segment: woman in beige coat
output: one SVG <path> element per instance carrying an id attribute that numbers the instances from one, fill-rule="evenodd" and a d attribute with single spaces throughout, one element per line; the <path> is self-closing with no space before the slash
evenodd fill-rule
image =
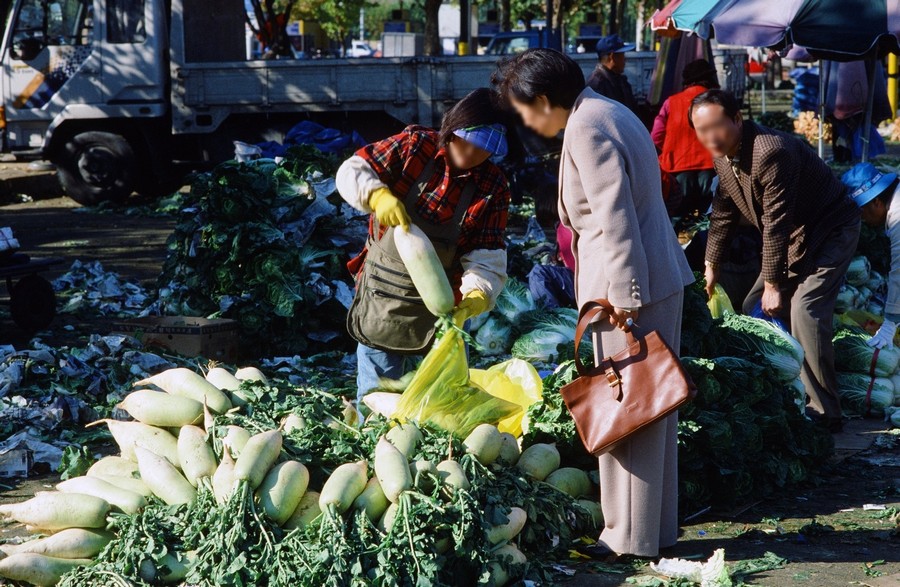
<path id="1" fill-rule="evenodd" d="M 502 64 L 495 81 L 503 95 L 531 129 L 550 138 L 565 130 L 559 177 L 561 222 L 574 233 L 572 248 L 576 259 L 576 295 L 579 305 L 598 298 L 608 299 L 616 309 L 593 327 L 597 358 L 613 355 L 626 347 L 625 329 L 633 324 L 637 336 L 655 329 L 677 353 L 679 348 L 684 287 L 693 282 L 692 274 L 669 221 L 664 204 L 655 147 L 641 121 L 625 107 L 585 88 L 582 70 L 574 61 L 557 51 L 538 49 L 526 52 Z M 656 557 L 660 549 L 674 545 L 678 536 L 677 497 L 677 414 L 644 429 L 599 458 L 601 504 L 606 524 L 594 553 Z"/>

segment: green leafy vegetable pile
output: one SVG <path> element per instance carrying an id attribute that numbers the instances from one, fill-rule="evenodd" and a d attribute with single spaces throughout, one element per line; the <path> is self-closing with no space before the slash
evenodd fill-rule
<path id="1" fill-rule="evenodd" d="M 795 339 L 773 324 L 764 320 L 736 314 L 727 314 L 716 326 L 715 333 L 717 349 L 711 356 L 734 356 L 748 358 L 758 356 L 771 366 L 779 380 L 785 383 L 795 381 L 800 375 L 804 359 L 804 350 Z"/>
<path id="2" fill-rule="evenodd" d="M 708 505 L 727 507 L 786 490 L 814 477 L 830 455 L 833 447 L 831 435 L 821 427 L 816 426 L 797 409 L 795 388 L 780 382 L 766 366 L 738 358 L 725 357 L 716 359 L 685 358 L 681 361 L 699 389 L 697 398 L 682 408 L 679 414 L 679 483 L 680 511 L 685 515 Z M 568 362 L 544 380 L 543 400 L 528 410 L 525 443 L 555 441 L 564 461 L 588 468 L 593 460 L 585 451 L 558 389 L 575 378 L 574 366 Z"/>
<path id="3" fill-rule="evenodd" d="M 238 484 L 229 499 L 221 500 L 214 481 L 199 480 L 195 499 L 183 505 L 165 505 L 153 496 L 146 507 L 136 514 L 113 514 L 113 538 L 90 565 L 72 570 L 59 581 L 61 587 L 145 586 L 180 580 L 200 587 L 261 586 L 282 587 L 336 585 L 502 585 L 515 576 L 544 582 L 551 571 L 547 554 L 556 550 L 563 552 L 577 539 L 599 530 L 590 510 L 552 484 L 536 481 L 508 462 L 484 465 L 452 434 L 425 427 L 408 455 L 412 462 L 456 461 L 468 483 L 451 489 L 438 470 L 417 472 L 412 485 L 388 508 L 393 522 L 370 520 L 368 511 L 354 504 L 345 514 L 331 506 L 292 530 L 269 519 L 247 484 Z M 309 491 L 322 491 L 337 468 L 348 463 L 368 462 L 368 477 L 379 478 L 376 445 L 392 424 L 373 415 L 362 428 L 353 424 L 356 414 L 339 394 L 305 385 L 245 381 L 231 396 L 246 402 L 240 409 L 206 419 L 212 451 L 232 450 L 225 440 L 237 425 L 252 435 L 281 427 L 283 441 L 277 462 L 299 461 L 309 469 Z M 519 508 L 528 519 L 505 539 L 496 529 L 513 521 L 513 508 Z"/>
<path id="4" fill-rule="evenodd" d="M 260 356 L 304 352 L 312 336 L 321 343 L 343 338 L 343 317 L 347 311 L 338 298 L 348 303 L 351 291 L 348 274 L 342 265 L 343 253 L 313 230 L 323 216 L 333 223 L 338 210 L 324 199 L 331 194 L 318 192 L 308 178 L 333 176 L 337 161 L 310 147 L 293 147 L 281 164 L 267 159 L 247 163 L 227 162 L 196 178 L 177 225 L 168 242 L 168 255 L 159 278 L 159 299 L 153 310 L 164 315 L 212 316 L 238 320 L 245 348 L 253 348 Z"/>
<path id="5" fill-rule="evenodd" d="M 681 512 L 690 512 L 706 505 L 728 506 L 743 503 L 750 499 L 772 495 L 796 486 L 814 476 L 833 451 L 831 433 L 807 419 L 797 406 L 795 388 L 781 382 L 766 365 L 734 357 L 712 359 L 685 358 L 682 362 L 698 388 L 698 396 L 682 408 L 679 414 L 679 472 Z"/>

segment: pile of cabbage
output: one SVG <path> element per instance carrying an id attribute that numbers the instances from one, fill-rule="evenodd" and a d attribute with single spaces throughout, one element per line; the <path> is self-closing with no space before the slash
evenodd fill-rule
<path id="1" fill-rule="evenodd" d="M 883 314 L 886 294 L 887 284 L 885 276 L 872 269 L 870 261 L 864 256 L 856 256 L 851 262 L 848 268 L 845 279 L 846 283 L 840 288 L 835 307 L 835 313 L 842 314 L 852 310 L 863 310 L 879 316 Z"/>
<path id="2" fill-rule="evenodd" d="M 851 261 L 835 305 L 835 320 L 838 326 L 834 337 L 835 355 L 835 365 L 838 371 L 839 392 L 845 412 L 859 415 L 880 417 L 886 414 L 885 409 L 900 404 L 900 375 L 897 370 L 900 365 L 900 348 L 881 349 L 877 354 L 867 343 L 882 321 L 887 290 L 886 277 L 873 269 L 868 256 L 858 256 Z"/>
<path id="3" fill-rule="evenodd" d="M 882 349 L 878 352 L 867 344 L 872 335 L 859 327 L 843 327 L 837 331 L 834 339 L 835 357 L 835 365 L 838 371 L 839 391 L 843 407 L 848 412 L 859 415 L 880 417 L 885 414 L 885 409 L 892 406 L 900 406 L 900 348 L 896 347 Z"/>
<path id="4" fill-rule="evenodd" d="M 830 433 L 807 418 L 797 406 L 797 389 L 779 379 L 775 369 L 757 358 L 720 357 L 711 359 L 685 358 L 681 361 L 698 388 L 698 396 L 679 410 L 679 491 L 682 511 L 689 512 L 710 504 L 725 507 L 783 492 L 797 486 L 815 474 L 833 452 L 833 445 Z"/>
<path id="5" fill-rule="evenodd" d="M 469 328 L 475 343 L 475 352 L 487 360 L 508 355 L 537 364 L 556 364 L 574 357 L 574 335 L 578 319 L 578 311 L 572 308 L 543 309 L 537 305 L 527 285 L 511 277 L 498 298 L 493 310 L 473 320 Z M 588 358 L 592 353 L 590 344 L 583 344 L 582 353 Z"/>

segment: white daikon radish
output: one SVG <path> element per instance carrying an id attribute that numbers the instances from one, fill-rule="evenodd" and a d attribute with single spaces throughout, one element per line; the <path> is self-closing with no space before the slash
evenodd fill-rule
<path id="1" fill-rule="evenodd" d="M 63 575 L 80 566 L 90 565 L 92 561 L 88 559 L 65 559 L 45 556 L 40 554 L 28 553 L 23 553 L 10 556 L 0 561 L 0 576 L 15 581 L 22 581 L 40 587 L 54 587 Z"/>
<path id="2" fill-rule="evenodd" d="M 268 380 L 264 374 L 258 369 L 254 367 L 244 367 L 237 370 L 234 376 L 241 381 L 257 381 L 268 385 Z"/>
<path id="3" fill-rule="evenodd" d="M 137 390 L 127 395 L 117 407 L 126 411 L 135 419 L 145 424 L 160 427 L 179 427 L 200 422 L 203 416 L 203 404 L 192 399 L 171 394 L 149 390 Z"/>
<path id="4" fill-rule="evenodd" d="M 211 446 L 207 441 L 205 431 L 197 426 L 183 426 L 180 431 L 178 438 L 177 445 L 180 465 L 185 477 L 196 488 L 199 480 L 205 477 L 211 478 L 218 466 Z"/>
<path id="5" fill-rule="evenodd" d="M 102 458 L 93 464 L 88 470 L 86 475 L 91 476 L 109 476 L 132 477 L 138 473 L 136 462 L 117 456 L 108 456 Z"/>
<path id="6" fill-rule="evenodd" d="M 118 510 L 126 514 L 134 514 L 139 512 L 147 505 L 147 501 L 142 495 L 116 486 L 96 477 L 83 476 L 69 479 L 56 485 L 57 490 L 66 493 L 79 493 L 93 496 L 102 499 Z"/>
<path id="7" fill-rule="evenodd" d="M 220 367 L 216 367 L 209 370 L 206 375 L 206 380 L 211 383 L 223 392 L 228 391 L 233 391 L 239 389 L 241 382 L 235 376 L 225 369 Z"/>
<path id="8" fill-rule="evenodd" d="M 7 516 L 21 523 L 36 529 L 55 531 L 70 528 L 103 528 L 106 524 L 106 519 L 111 507 L 105 500 L 89 495 L 74 493 L 39 492 L 32 498 L 22 503 L 0 505 L 0 515 Z"/>
<path id="9" fill-rule="evenodd" d="M 108 419 L 88 424 L 92 426 L 104 422 L 108 427 L 121 452 L 122 457 L 136 462 L 134 447 L 138 444 L 156 454 L 166 459 L 175 466 L 179 465 L 177 446 L 177 439 L 171 434 L 165 430 L 138 422 L 124 422 L 116 420 Z"/>
<path id="10" fill-rule="evenodd" d="M 209 409 L 219 414 L 225 413 L 232 407 L 231 402 L 227 395 L 209 382 L 202 376 L 186 368 L 173 368 L 135 383 L 135 387 L 153 385 L 172 395 L 190 398 L 202 404 L 205 402 Z"/>
<path id="11" fill-rule="evenodd" d="M 196 490 L 169 461 L 140 446 L 136 446 L 135 451 L 142 480 L 149 486 L 156 496 L 169 505 L 176 505 L 190 503 L 196 496 Z"/>
<path id="12" fill-rule="evenodd" d="M 30 553 L 65 559 L 77 559 L 92 558 L 99 554 L 112 539 L 114 535 L 104 530 L 76 528 L 71 528 L 63 530 L 44 538 L 29 541 L 16 546 L 6 545 L 7 554 Z"/>
<path id="13" fill-rule="evenodd" d="M 105 475 L 91 475 L 95 477 L 115 486 L 138 494 L 146 498 L 150 497 L 154 495 L 151 489 L 140 479 L 138 473 L 138 477 L 124 477 Z"/>
<path id="14" fill-rule="evenodd" d="M 455 305 L 455 298 L 446 271 L 442 265 L 430 240 L 421 229 L 414 225 L 410 225 L 408 230 L 398 228 L 393 231 L 395 246 L 417 291 L 428 310 L 436 316 L 443 316 L 451 312 Z"/>

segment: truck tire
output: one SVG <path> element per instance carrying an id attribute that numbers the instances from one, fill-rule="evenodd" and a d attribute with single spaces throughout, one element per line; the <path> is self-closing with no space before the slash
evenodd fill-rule
<path id="1" fill-rule="evenodd" d="M 134 151 L 127 141 L 120 135 L 103 132 L 84 132 L 75 136 L 66 143 L 59 158 L 58 171 L 60 182 L 66 194 L 78 203 L 86 206 L 98 204 L 107 201 L 118 203 L 123 201 L 131 195 L 135 187 L 136 165 Z"/>

